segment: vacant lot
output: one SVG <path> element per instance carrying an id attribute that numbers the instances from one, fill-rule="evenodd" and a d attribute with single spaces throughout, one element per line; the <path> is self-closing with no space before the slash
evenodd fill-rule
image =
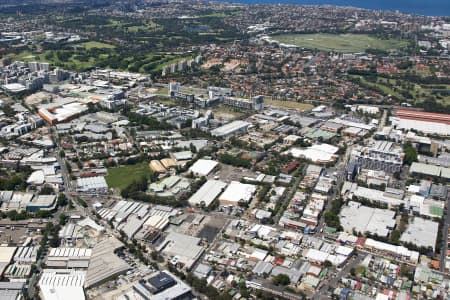
<path id="1" fill-rule="evenodd" d="M 301 103 L 293 101 L 270 100 L 265 100 L 265 104 L 268 105 L 276 107 L 296 109 L 301 111 L 305 111 L 309 110 L 313 108 L 313 105 L 304 103 Z"/>
<path id="2" fill-rule="evenodd" d="M 310 49 L 314 49 L 330 51 L 345 52 L 359 52 L 364 51 L 367 49 L 374 49 L 387 51 L 392 50 L 396 50 L 404 48 L 407 46 L 407 41 L 403 40 L 389 39 L 381 39 L 376 37 L 363 34 L 286 34 L 282 35 L 273 36 L 272 39 L 281 43 L 287 44 Z"/>
<path id="3" fill-rule="evenodd" d="M 111 168 L 108 169 L 108 176 L 105 177 L 107 183 L 110 188 L 117 188 L 122 189 L 126 187 L 130 184 L 135 180 L 140 179 L 143 175 L 148 176 L 150 175 L 150 170 L 148 166 L 147 162 L 137 164 Z"/>

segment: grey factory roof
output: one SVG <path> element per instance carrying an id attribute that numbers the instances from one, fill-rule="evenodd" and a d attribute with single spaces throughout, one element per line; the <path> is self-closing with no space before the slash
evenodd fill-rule
<path id="1" fill-rule="evenodd" d="M 148 218 L 149 214 L 144 218 L 139 218 L 136 214 L 135 216 L 134 214 L 129 217 L 124 225 L 119 228 L 131 239 L 140 229 L 141 229 L 143 224 L 145 223 Z"/>
<path id="2" fill-rule="evenodd" d="M 108 187 L 104 177 L 102 176 L 96 176 L 98 177 L 93 177 L 81 178 L 77 179 L 77 188 L 82 191 L 86 191 L 102 189 L 107 189 Z"/>
<path id="3" fill-rule="evenodd" d="M 300 280 L 301 274 L 298 270 L 289 269 L 285 267 L 279 266 L 275 266 L 277 267 L 274 267 L 271 274 L 272 276 L 276 276 L 280 274 L 284 274 L 288 276 L 289 276 L 291 282 L 294 283 L 298 282 Z"/>
<path id="4" fill-rule="evenodd" d="M 50 207 L 54 204 L 55 204 L 56 199 L 56 195 L 38 195 L 38 196 L 34 198 L 32 202 L 27 205 L 32 206 Z"/>
<path id="5" fill-rule="evenodd" d="M 201 263 L 200 262 L 193 272 L 195 276 L 196 276 L 199 278 L 205 278 L 208 276 L 212 269 L 209 265 Z"/>
<path id="6" fill-rule="evenodd" d="M 379 209 L 367 207 L 355 202 L 350 201 L 348 205 L 343 207 L 340 214 L 340 221 L 345 231 L 352 233 L 353 229 L 360 233 L 368 232 L 382 236 L 388 236 L 390 229 L 394 228 L 396 223 L 395 216 L 395 212 L 388 210 Z"/>
<path id="7" fill-rule="evenodd" d="M 263 261 L 258 261 L 254 268 L 252 272 L 259 275 L 268 274 L 270 274 L 273 268 L 273 266 L 271 263 Z"/>
<path id="8" fill-rule="evenodd" d="M 409 223 L 408 227 L 405 231 L 400 237 L 400 241 L 404 242 L 408 242 L 416 245 L 420 247 L 432 247 L 434 250 L 438 231 L 439 223 L 417 217 L 414 217 L 413 221 Z"/>
<path id="9" fill-rule="evenodd" d="M 3 300 L 14 300 L 19 299 L 19 296 L 23 293 L 21 293 L 24 288 L 25 284 L 24 282 L 0 282 L 0 299 Z"/>
<path id="10" fill-rule="evenodd" d="M 89 287 L 97 285 L 102 283 L 107 280 L 111 278 L 127 271 L 130 267 L 127 263 L 114 254 L 114 250 L 123 246 L 123 245 L 120 241 L 113 237 L 104 240 L 99 243 L 94 247 L 86 277 L 85 287 Z"/>
<path id="11" fill-rule="evenodd" d="M 193 206 L 197 205 L 201 205 L 202 201 L 204 203 L 205 207 L 208 207 L 218 196 L 227 185 L 226 183 L 218 180 L 208 180 L 189 200 L 189 204 Z"/>
<path id="12" fill-rule="evenodd" d="M 170 256 L 177 257 L 178 261 L 184 264 L 189 270 L 195 262 L 199 259 L 201 255 L 204 251 L 204 247 L 200 246 L 199 245 L 201 239 L 196 237 L 174 232 L 170 232 L 161 245 L 159 250 L 161 250 L 166 254 Z"/>
<path id="13" fill-rule="evenodd" d="M 410 173 L 417 173 L 435 176 L 439 176 L 440 172 L 440 167 L 432 165 L 428 165 L 423 163 L 418 163 L 414 162 L 411 166 L 410 169 Z"/>
<path id="14" fill-rule="evenodd" d="M 211 135 L 214 136 L 226 136 L 232 134 L 237 131 L 245 129 L 251 125 L 249 122 L 241 121 L 242 120 L 237 120 L 230 123 L 226 124 L 211 131 Z"/>
<path id="15" fill-rule="evenodd" d="M 37 257 L 37 247 L 18 247 L 18 248 L 15 254 L 14 259 L 15 262 L 27 262 L 31 263 L 36 261 Z"/>

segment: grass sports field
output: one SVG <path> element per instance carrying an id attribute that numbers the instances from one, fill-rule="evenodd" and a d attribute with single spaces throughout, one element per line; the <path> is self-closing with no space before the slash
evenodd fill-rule
<path id="1" fill-rule="evenodd" d="M 363 34 L 284 34 L 280 35 L 272 36 L 272 39 L 284 44 L 294 45 L 299 47 L 329 51 L 346 52 L 360 52 L 370 48 L 370 49 L 374 49 L 387 51 L 405 48 L 407 46 L 408 42 L 404 40 L 388 39 L 384 40 L 376 37 Z"/>
<path id="2" fill-rule="evenodd" d="M 130 184 L 135 180 L 142 178 L 143 175 L 149 176 L 151 171 L 150 170 L 147 162 L 143 162 L 138 164 L 111 168 L 108 169 L 108 174 L 105 178 L 107 183 L 110 188 L 117 188 L 122 189 L 126 187 Z"/>
<path id="3" fill-rule="evenodd" d="M 81 46 L 82 46 L 86 49 L 98 48 L 99 49 L 111 49 L 115 48 L 115 46 L 110 44 L 105 43 L 96 41 L 90 41 L 88 42 L 82 43 Z"/>

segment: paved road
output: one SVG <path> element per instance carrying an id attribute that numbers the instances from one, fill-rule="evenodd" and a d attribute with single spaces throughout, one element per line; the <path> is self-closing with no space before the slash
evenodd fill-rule
<path id="1" fill-rule="evenodd" d="M 321 220 L 320 218 L 317 228 L 317 230 L 319 233 L 324 226 L 324 217 L 325 213 L 332 209 L 332 203 L 339 195 L 340 190 L 339 189 L 340 186 L 344 181 L 346 179 L 345 168 L 351 153 L 352 146 L 350 145 L 346 148 L 346 152 L 343 157 L 339 159 L 334 168 L 327 169 L 330 171 L 336 170 L 336 183 L 333 189 L 332 193 L 329 197 L 324 210 L 321 215 Z"/>
<path id="2" fill-rule="evenodd" d="M 365 255 L 362 254 L 357 252 L 350 260 L 341 271 L 340 271 L 334 276 L 330 278 L 332 279 L 326 279 L 322 281 L 312 299 L 317 299 L 315 300 L 324 299 L 330 299 L 330 297 L 325 295 L 330 287 L 334 288 L 335 287 L 336 287 L 340 279 L 345 276 L 349 273 L 351 269 L 359 265 L 364 260 L 365 256 Z"/>
<path id="3" fill-rule="evenodd" d="M 447 207 L 446 215 L 444 215 L 445 219 L 444 224 L 442 230 L 442 243 L 440 257 L 440 270 L 441 272 L 445 272 L 445 266 L 448 248 L 447 238 L 448 234 L 448 230 L 450 226 L 450 198 L 448 197 L 446 205 Z"/>
<path id="4" fill-rule="evenodd" d="M 387 111 L 385 108 L 383 111 L 383 114 L 378 126 L 378 130 L 381 131 L 385 125 L 387 116 Z"/>
<path id="5" fill-rule="evenodd" d="M 301 173 L 296 176 L 295 179 L 294 184 L 291 185 L 287 194 L 283 199 L 279 210 L 274 218 L 274 223 L 277 225 L 282 216 L 284 212 L 284 208 L 286 207 L 288 203 L 293 197 L 306 171 L 308 164 L 306 163 L 303 167 Z"/>

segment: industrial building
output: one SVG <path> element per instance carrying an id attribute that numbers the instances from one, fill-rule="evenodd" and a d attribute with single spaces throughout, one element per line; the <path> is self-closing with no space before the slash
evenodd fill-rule
<path id="1" fill-rule="evenodd" d="M 99 285 L 119 275 L 124 273 L 131 268 L 128 264 L 114 253 L 115 250 L 124 247 L 122 243 L 114 237 L 110 237 L 96 244 L 92 251 L 91 259 L 86 274 L 86 281 L 84 285 L 87 288 Z"/>
<path id="2" fill-rule="evenodd" d="M 2 300 L 17 300 L 21 299 L 22 295 L 25 290 L 25 282 L 15 281 L 7 281 L 9 282 L 3 281 L 5 282 L 0 282 L 0 294 L 2 298 Z"/>
<path id="3" fill-rule="evenodd" d="M 78 268 L 88 268 L 92 253 L 92 249 L 84 248 L 51 248 L 48 255 L 45 263 L 48 268 L 61 268 L 65 269 Z"/>
<path id="4" fill-rule="evenodd" d="M 188 271 L 194 265 L 204 252 L 205 248 L 201 246 L 199 246 L 201 239 L 196 237 L 191 236 L 175 232 L 170 232 L 163 242 L 158 246 L 157 250 L 162 252 L 166 256 L 170 257 L 170 263 L 175 264 L 181 263 Z"/>
<path id="5" fill-rule="evenodd" d="M 381 237 L 387 237 L 391 230 L 395 229 L 396 223 L 395 217 L 396 213 L 393 211 L 368 207 L 356 202 L 350 201 L 347 206 L 343 207 L 340 214 L 340 222 L 345 231 L 352 234 L 355 231 L 363 234 L 367 232 L 371 234 L 375 234 Z"/>
<path id="6" fill-rule="evenodd" d="M 22 264 L 31 264 L 36 262 L 37 258 L 37 252 L 38 248 L 36 247 L 22 246 L 23 247 L 18 247 L 14 257 L 13 259 L 15 263 Z"/>
<path id="7" fill-rule="evenodd" d="M 17 247 L 14 247 L 0 246 L 0 277 L 6 269 L 6 268 L 12 261 L 14 256 L 17 249 Z"/>
<path id="8" fill-rule="evenodd" d="M 362 149 L 355 155 L 359 165 L 365 168 L 375 170 L 381 170 L 392 173 L 400 172 L 403 164 L 403 160 L 404 154 L 401 148 L 395 146 L 394 142 L 380 141 L 376 141 L 374 145 L 370 147 L 366 147 Z"/>
<path id="9" fill-rule="evenodd" d="M 444 135 L 446 136 L 450 135 L 450 114 L 445 114 L 433 113 L 421 111 L 401 109 L 397 109 L 395 117 L 391 117 L 392 125 L 399 129 L 403 129 L 407 130 L 414 129 L 423 133 Z"/>
<path id="10" fill-rule="evenodd" d="M 237 120 L 230 123 L 224 125 L 215 129 L 211 130 L 211 136 L 226 138 L 236 134 L 246 132 L 248 128 L 251 124 L 247 122 L 241 120 Z"/>
<path id="11" fill-rule="evenodd" d="M 44 269 L 38 284 L 40 291 L 41 298 L 44 300 L 82 300 L 86 299 L 83 288 L 85 281 L 86 271 L 59 269 Z"/>
<path id="12" fill-rule="evenodd" d="M 104 177 L 102 176 L 97 176 L 95 177 L 90 177 L 78 178 L 77 181 L 77 191 L 81 192 L 92 193 L 103 193 L 107 192 L 108 188 L 108 186 Z"/>
<path id="13" fill-rule="evenodd" d="M 27 203 L 26 209 L 27 211 L 34 212 L 40 210 L 51 210 L 55 209 L 56 205 L 56 200 L 57 196 L 55 195 L 39 195 L 35 197 L 34 197 L 32 201 L 28 204 Z"/>
<path id="14" fill-rule="evenodd" d="M 401 242 L 414 244 L 419 247 L 432 248 L 434 252 L 438 231 L 439 223 L 429 220 L 424 219 L 419 217 L 414 217 L 412 221 L 409 223 L 407 228 L 400 238 Z"/>
<path id="15" fill-rule="evenodd" d="M 193 195 L 192 195 L 188 201 L 191 206 L 196 206 L 209 207 L 213 202 L 223 191 L 227 185 L 226 183 L 218 180 L 209 180 Z"/>
<path id="16" fill-rule="evenodd" d="M 442 167 L 434 165 L 416 162 L 413 162 L 410 168 L 409 172 L 414 175 L 425 176 L 429 176 L 437 178 L 441 178 L 450 179 L 450 168 Z"/>
<path id="17" fill-rule="evenodd" d="M 166 173 L 167 171 L 166 169 L 160 161 L 156 160 L 152 160 L 151 162 L 150 160 L 149 166 L 150 170 L 157 173 Z"/>
<path id="18" fill-rule="evenodd" d="M 215 161 L 206 159 L 198 159 L 189 169 L 189 171 L 193 173 L 196 176 L 207 176 L 216 169 L 219 165 L 219 163 Z"/>
<path id="19" fill-rule="evenodd" d="M 219 201 L 220 205 L 232 205 L 234 206 L 240 203 L 249 203 L 253 197 L 256 191 L 256 186 L 251 184 L 244 184 L 236 181 L 232 181 L 228 186 L 224 192 L 219 196 Z"/>

